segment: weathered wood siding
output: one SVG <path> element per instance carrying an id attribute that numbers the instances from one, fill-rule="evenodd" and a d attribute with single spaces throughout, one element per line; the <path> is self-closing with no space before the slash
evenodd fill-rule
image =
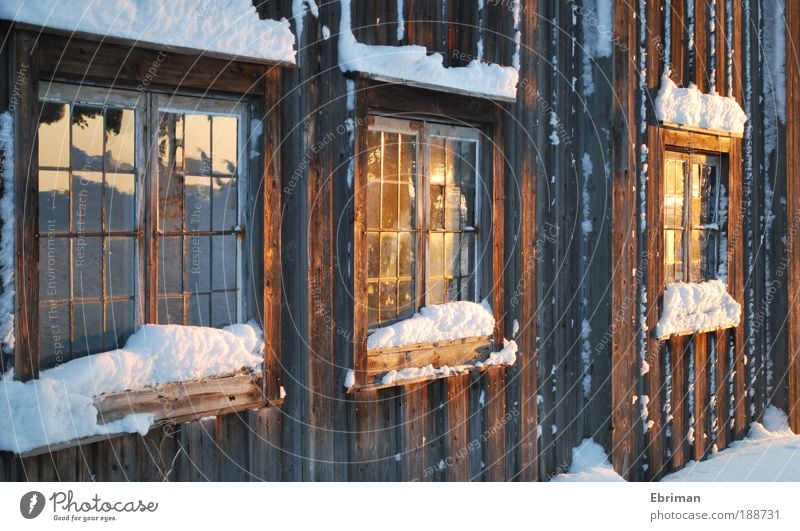
<path id="1" fill-rule="evenodd" d="M 365 80 L 344 77 L 338 66 L 339 2 L 320 2 L 318 16 L 304 15 L 296 67 L 282 70 L 280 91 L 274 92 L 275 72 L 234 71 L 220 65 L 226 79 L 261 84 L 267 136 L 279 140 L 279 153 L 268 150 L 262 164 L 279 172 L 280 182 L 266 182 L 265 205 L 280 198 L 281 208 L 269 212 L 265 272 L 265 318 L 280 337 L 272 367 L 288 395 L 281 406 L 152 430 L 146 437 L 129 436 L 25 459 L 0 455 L 0 480 L 404 480 L 409 481 L 544 480 L 569 469 L 572 449 L 589 436 L 604 446 L 617 470 L 630 479 L 656 479 L 741 437 L 770 403 L 790 411 L 794 430 L 798 430 L 800 256 L 794 233 L 798 224 L 798 88 L 797 53 L 788 45 L 787 125 L 777 124 L 774 150 L 751 128 L 731 146 L 728 159 L 742 179 L 728 194 L 741 207 L 729 213 L 729 280 L 732 293 L 744 303 L 745 322 L 734 330 L 656 341 L 647 334 L 657 323 L 663 276 L 660 248 L 660 134 L 654 126 L 653 101 L 667 68 L 673 80 L 737 98 L 757 130 L 771 115 L 762 102 L 771 90 L 757 38 L 769 6 L 754 0 L 615 1 L 610 27 L 599 27 L 595 1 L 522 1 L 516 29 L 512 2 L 433 0 L 404 0 L 402 38 L 398 39 L 397 0 L 353 0 L 352 26 L 357 40 L 370 44 L 419 44 L 442 54 L 446 65 L 459 66 L 476 59 L 509 66 L 514 60 L 516 30 L 520 41 L 520 82 L 516 104 L 495 104 L 502 146 L 494 156 L 495 208 L 501 216 L 493 234 L 503 239 L 504 256 L 493 266 L 500 281 L 493 303 L 503 305 L 502 334 L 519 342 L 519 360 L 514 367 L 385 389 L 345 392 L 345 372 L 354 365 L 356 328 L 353 265 L 364 252 L 354 244 L 353 222 L 363 215 L 354 203 L 348 173 L 352 160 L 365 150 L 364 136 L 340 132 L 347 121 L 363 119 L 369 109 Z M 292 1 L 255 1 L 264 17 L 291 17 Z M 598 55 L 587 48 L 596 32 L 610 32 L 611 53 Z M 796 3 L 788 2 L 789 36 L 800 36 Z M 0 68 L 13 75 L 14 48 L 1 47 Z M 427 91 L 424 99 L 447 103 L 453 96 Z M 178 55 L 165 69 L 187 68 Z M 354 91 L 355 111 L 347 108 L 348 91 Z M 8 93 L 0 89 L 0 106 L 7 107 Z M 648 403 L 645 428 L 641 401 L 647 395 Z"/>

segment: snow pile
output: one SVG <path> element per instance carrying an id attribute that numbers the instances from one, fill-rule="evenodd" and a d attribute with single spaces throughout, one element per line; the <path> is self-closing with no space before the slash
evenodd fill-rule
<path id="1" fill-rule="evenodd" d="M 341 0 L 341 20 L 338 47 L 340 68 L 344 72 L 360 72 L 389 80 L 417 82 L 448 89 L 468 90 L 477 95 L 515 99 L 518 79 L 518 72 L 515 68 L 483 63 L 475 59 L 466 66 L 446 68 L 443 64 L 443 56 L 437 52 L 429 55 L 426 47 L 417 45 L 395 46 L 367 45 L 357 42 L 351 28 L 350 0 Z"/>
<path id="2" fill-rule="evenodd" d="M 495 321 L 490 307 L 486 301 L 480 304 L 467 301 L 457 301 L 438 305 L 427 306 L 411 317 L 388 326 L 377 329 L 368 337 L 367 349 L 394 348 L 407 345 L 492 335 Z"/>
<path id="3" fill-rule="evenodd" d="M 9 351 L 13 350 L 15 343 L 15 282 L 14 275 L 16 260 L 15 237 L 15 212 L 13 138 L 13 118 L 10 112 L 0 113 L 0 156 L 2 163 L 0 174 L 2 181 L 2 197 L 0 197 L 0 216 L 2 216 L 2 228 L 0 234 L 0 345 L 5 350 Z"/>
<path id="4" fill-rule="evenodd" d="M 551 479 L 556 482 L 579 482 L 583 481 L 594 482 L 621 482 L 625 480 L 614 471 L 602 446 L 590 439 L 584 439 L 579 446 L 572 449 L 572 463 L 569 469 L 568 473 L 560 474 Z"/>
<path id="5" fill-rule="evenodd" d="M 515 341 L 504 340 L 504 348 L 497 352 L 493 352 L 483 361 L 477 361 L 473 364 L 467 364 L 455 366 L 447 366 L 435 367 L 431 364 L 421 367 L 411 367 L 398 370 L 391 370 L 384 375 L 381 380 L 381 385 L 391 385 L 401 383 L 405 381 L 426 378 L 447 377 L 452 375 L 463 374 L 473 369 L 507 366 L 515 365 L 518 348 Z M 353 387 L 346 385 L 352 381 L 349 381 L 349 372 L 345 382 L 345 388 Z"/>
<path id="6" fill-rule="evenodd" d="M 693 83 L 687 88 L 680 88 L 669 78 L 670 72 L 665 70 L 655 105 L 656 116 L 659 121 L 742 134 L 747 116 L 738 103 L 734 98 L 721 96 L 717 94 L 703 94 Z"/>
<path id="7" fill-rule="evenodd" d="M 719 280 L 711 280 L 700 283 L 676 283 L 667 285 L 664 295 L 661 317 L 655 331 L 656 337 L 664 337 L 674 334 L 692 332 L 702 332 L 738 326 L 741 316 L 741 305 L 728 294 L 725 283 Z"/>
<path id="8" fill-rule="evenodd" d="M 130 432 L 146 433 L 153 421 L 153 414 L 132 414 L 103 426 L 97 422 L 98 411 L 94 406 L 94 397 L 106 393 L 138 389 L 165 383 L 192 380 L 235 372 L 243 368 L 256 368 L 262 363 L 263 335 L 257 324 L 251 322 L 219 329 L 173 325 L 145 325 L 129 338 L 124 348 L 77 359 L 41 373 L 39 380 L 24 382 L 14 381 L 10 371 L 0 381 L 0 449 L 21 452 L 82 437 L 111 433 Z"/>
<path id="9" fill-rule="evenodd" d="M 746 481 L 750 482 L 775 481 L 800 481 L 800 436 L 794 434 L 789 430 L 786 415 L 772 405 L 764 413 L 763 424 L 753 422 L 747 437 L 743 440 L 734 442 L 726 449 L 701 462 L 691 461 L 681 470 L 662 478 L 664 482 L 695 481 Z"/>
<path id="10" fill-rule="evenodd" d="M 4 0 L 0 5 L 0 19 L 8 20 L 67 31 L 122 38 L 146 43 L 194 49 L 233 56 L 294 63 L 294 37 L 286 20 L 260 20 L 251 0 L 207 0 L 200 2 L 189 0 L 173 0 L 166 2 L 154 0 Z"/>

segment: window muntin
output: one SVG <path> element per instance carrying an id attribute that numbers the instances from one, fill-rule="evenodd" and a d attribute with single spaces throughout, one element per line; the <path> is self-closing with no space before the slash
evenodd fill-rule
<path id="1" fill-rule="evenodd" d="M 240 155 L 244 142 L 245 104 L 221 100 L 173 97 L 160 108 L 163 121 L 182 122 L 169 166 L 173 183 L 188 184 L 188 196 L 171 194 L 161 207 L 158 192 L 160 157 L 148 173 L 144 161 L 145 129 L 153 131 L 153 147 L 160 146 L 160 122 L 148 124 L 148 106 L 158 106 L 158 96 L 54 83 L 42 85 L 40 122 L 38 130 L 39 273 L 39 348 L 41 368 L 48 368 L 81 356 L 119 348 L 139 324 L 146 322 L 222 326 L 242 320 L 241 243 L 244 233 L 240 217 L 247 161 Z M 148 311 L 144 279 L 151 276 L 159 289 L 153 289 L 159 310 Z M 156 249 L 155 272 L 145 265 L 146 247 Z M 160 222 L 153 231 L 145 231 L 147 214 Z M 156 188 L 154 201 L 147 200 L 148 179 Z"/>
<path id="2" fill-rule="evenodd" d="M 158 131 L 157 222 L 158 228 L 155 235 L 159 273 L 157 284 L 157 319 L 159 323 L 221 327 L 240 320 L 241 274 L 240 243 L 244 235 L 240 221 L 239 146 L 243 122 L 236 109 L 222 110 L 221 114 L 205 112 L 204 103 L 183 98 L 183 107 L 173 105 L 160 109 Z"/>
<path id="3" fill-rule="evenodd" d="M 665 159 L 664 198 L 664 262 L 666 283 L 685 282 L 698 282 L 716 278 L 720 259 L 720 253 L 722 192 L 723 188 L 720 157 L 695 153 L 667 152 Z"/>
<path id="4" fill-rule="evenodd" d="M 134 102 L 119 107 L 98 102 L 88 103 L 48 99 L 42 103 L 39 125 L 38 175 L 40 264 L 39 271 L 39 344 L 42 366 L 59 364 L 76 357 L 120 347 L 133 331 L 136 318 L 135 300 L 138 223 L 136 212 L 139 167 L 137 163 L 136 126 L 140 118 Z"/>
<path id="5" fill-rule="evenodd" d="M 471 128 L 445 126 L 437 124 L 373 117 L 367 136 L 367 298 L 368 326 L 376 327 L 409 317 L 421 306 L 460 300 L 476 300 L 478 295 L 477 262 L 479 199 L 479 132 Z"/>

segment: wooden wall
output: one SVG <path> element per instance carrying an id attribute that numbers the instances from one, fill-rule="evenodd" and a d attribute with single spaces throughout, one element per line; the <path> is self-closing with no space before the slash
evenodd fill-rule
<path id="1" fill-rule="evenodd" d="M 766 326 L 751 326 L 785 255 L 783 214 L 768 228 L 759 215 L 765 202 L 763 140 L 748 130 L 731 162 L 741 165 L 742 181 L 739 246 L 765 236 L 771 245 L 755 246 L 737 270 L 733 289 L 748 301 L 746 323 L 733 331 L 657 343 L 641 332 L 640 308 L 650 329 L 658 319 L 658 276 L 650 273 L 647 242 L 659 237 L 653 223 L 643 228 L 635 221 L 654 204 L 657 163 L 645 175 L 640 145 L 652 144 L 652 103 L 666 67 L 677 83 L 693 83 L 738 98 L 756 124 L 764 119 L 759 100 L 764 85 L 758 46 L 744 47 L 763 20 L 754 0 L 717 0 L 715 12 L 704 0 L 615 1 L 611 54 L 590 58 L 584 48 L 587 10 L 595 3 L 522 1 L 520 23 L 520 85 L 516 104 L 498 104 L 505 158 L 494 179 L 503 179 L 505 251 L 503 270 L 504 329 L 520 346 L 519 362 L 510 368 L 381 390 L 346 394 L 343 384 L 346 370 L 353 366 L 353 192 L 348 183 L 348 167 L 358 147 L 349 134 L 337 134 L 320 150 L 310 148 L 355 115 L 347 106 L 348 90 L 354 90 L 358 108 L 366 104 L 362 80 L 349 82 L 337 66 L 339 2 L 319 2 L 319 16 L 305 15 L 296 68 L 283 70 L 280 102 L 266 111 L 281 140 L 282 205 L 279 214 L 281 249 L 280 382 L 288 392 L 283 406 L 152 430 L 146 437 L 130 436 L 23 460 L 0 455 L 0 480 L 67 479 L 127 480 L 544 480 L 569 469 L 572 449 L 589 436 L 605 447 L 618 471 L 630 479 L 654 479 L 743 435 L 749 420 L 757 420 L 769 402 L 790 410 L 800 385 L 796 360 L 800 316 L 785 294 L 798 294 L 797 245 L 793 246 L 788 288 L 779 291 Z M 446 65 L 458 66 L 477 56 L 482 41 L 483 61 L 512 64 L 515 32 L 512 3 L 443 0 L 403 1 L 403 38 L 398 40 L 396 0 L 353 1 L 353 30 L 359 41 L 372 44 L 419 44 L 442 53 Z M 790 211 L 800 202 L 785 159 L 772 152 L 774 203 L 785 194 Z M 264 17 L 291 17 L 291 1 L 255 1 Z M 796 159 L 798 134 L 778 126 L 778 144 Z M 644 431 L 639 400 L 647 394 L 650 430 Z M 797 66 L 789 69 L 788 95 L 797 98 Z M 780 308 L 791 308 L 789 325 L 777 322 Z M 797 122 L 796 104 L 787 109 L 787 124 Z M 583 86 L 587 71 L 595 84 L 592 92 Z M 757 389 L 750 403 L 744 394 L 748 384 Z M 649 362 L 650 371 L 641 375 L 641 359 Z M 691 21 L 687 2 L 695 2 Z"/>

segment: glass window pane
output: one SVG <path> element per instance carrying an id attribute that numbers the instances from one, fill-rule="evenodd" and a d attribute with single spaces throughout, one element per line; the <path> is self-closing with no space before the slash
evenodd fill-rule
<path id="1" fill-rule="evenodd" d="M 102 108 L 76 105 L 72 108 L 72 152 L 71 165 L 73 169 L 87 171 L 102 171 L 103 140 L 105 132 Z"/>
<path id="2" fill-rule="evenodd" d="M 701 225 L 702 203 L 702 192 L 700 182 L 701 181 L 700 177 L 701 169 L 699 164 L 691 164 L 691 171 L 690 191 L 691 201 L 691 217 L 690 222 L 692 227 L 697 227 Z"/>
<path id="3" fill-rule="evenodd" d="M 212 261 L 211 250 L 211 236 L 204 236 L 194 235 L 185 237 L 184 266 L 186 273 L 186 284 L 185 289 L 189 292 L 203 292 L 211 290 L 211 265 Z"/>
<path id="4" fill-rule="evenodd" d="M 432 185 L 439 184 L 444 184 L 446 179 L 446 166 L 445 161 L 446 157 L 445 152 L 445 141 L 444 139 L 432 137 L 429 141 L 429 155 L 430 161 L 429 176 L 429 180 Z"/>
<path id="5" fill-rule="evenodd" d="M 211 206 L 211 179 L 208 177 L 186 176 L 184 180 L 185 206 L 185 229 L 190 232 L 195 231 L 207 231 L 211 230 L 212 207 Z"/>
<path id="6" fill-rule="evenodd" d="M 387 229 L 394 229 L 398 228 L 398 185 L 396 182 L 384 181 L 382 195 L 382 228 Z"/>
<path id="7" fill-rule="evenodd" d="M 398 284 L 398 319 L 404 319 L 412 316 L 415 310 L 413 281 L 400 281 Z"/>
<path id="8" fill-rule="evenodd" d="M 459 262 L 458 254 L 459 250 L 458 240 L 461 234 L 447 233 L 444 239 L 444 277 L 451 278 L 459 273 L 458 268 Z"/>
<path id="9" fill-rule="evenodd" d="M 460 285 L 461 292 L 460 297 L 461 300 L 475 300 L 475 255 L 476 251 L 475 246 L 475 237 L 471 234 L 461 234 L 460 243 L 461 248 L 459 257 L 460 261 L 460 273 L 462 277 Z"/>
<path id="10" fill-rule="evenodd" d="M 237 286 L 237 241 L 236 236 L 232 235 L 212 236 L 212 289 L 235 289 Z"/>
<path id="11" fill-rule="evenodd" d="M 374 229 L 380 228 L 381 210 L 381 185 L 380 181 L 370 181 L 367 185 L 367 195 L 366 214 L 367 228 Z"/>
<path id="12" fill-rule="evenodd" d="M 159 224 L 162 231 L 167 232 L 178 232 L 182 230 L 183 224 L 184 187 L 183 178 L 176 173 L 159 175 L 159 193 L 158 216 Z"/>
<path id="13" fill-rule="evenodd" d="M 458 181 L 461 186 L 472 188 L 476 187 L 475 176 L 477 172 L 477 162 L 476 158 L 477 150 L 476 142 L 472 141 L 462 141 L 460 144 L 460 156 L 458 162 Z"/>
<path id="14" fill-rule="evenodd" d="M 398 227 L 402 229 L 408 229 L 415 228 L 416 225 L 414 215 L 416 198 L 415 197 L 415 189 L 413 185 L 405 183 L 400 185 L 399 186 L 399 212 Z"/>
<path id="15" fill-rule="evenodd" d="M 461 193 L 460 189 L 455 187 L 447 187 L 445 190 L 446 195 L 445 202 L 445 228 L 451 230 L 457 230 L 462 228 L 462 203 L 465 207 L 466 202 Z M 466 212 L 464 212 L 464 218 L 465 216 Z"/>
<path id="16" fill-rule="evenodd" d="M 428 306 L 436 304 L 441 304 L 445 302 L 444 291 L 444 281 L 440 279 L 429 281 L 427 288 L 425 303 Z"/>
<path id="17" fill-rule="evenodd" d="M 398 273 L 400 277 L 410 277 L 414 275 L 415 257 L 415 239 L 413 233 L 403 232 L 398 234 L 399 249 L 398 254 Z"/>
<path id="18" fill-rule="evenodd" d="M 171 297 L 169 298 L 159 298 L 158 303 L 158 324 L 183 324 L 183 299 L 180 297 Z"/>
<path id="19" fill-rule="evenodd" d="M 74 298 L 93 298 L 102 296 L 102 267 L 103 239 L 99 237 L 72 238 L 72 255 L 73 265 L 72 274 Z"/>
<path id="20" fill-rule="evenodd" d="M 444 272 L 444 234 L 433 233 L 429 235 L 429 245 L 427 257 L 427 267 L 428 277 L 431 278 L 442 277 Z"/>
<path id="21" fill-rule="evenodd" d="M 135 294 L 135 247 L 136 239 L 132 237 L 111 237 L 106 240 L 107 251 L 106 266 L 106 297 L 132 296 Z"/>
<path id="22" fill-rule="evenodd" d="M 368 181 L 380 181 L 382 177 L 382 133 L 379 131 L 368 131 L 367 138 L 367 147 L 368 151 L 367 158 L 367 167 Z"/>
<path id="23" fill-rule="evenodd" d="M 704 246 L 704 231 L 700 230 L 691 230 L 690 252 L 690 275 L 689 282 L 698 282 L 704 279 L 702 273 L 704 258 L 702 251 Z"/>
<path id="24" fill-rule="evenodd" d="M 106 116 L 105 130 L 106 140 L 105 163 L 105 172 L 134 172 L 135 134 L 135 118 L 133 109 L 106 109 Z"/>
<path id="25" fill-rule="evenodd" d="M 236 174 L 238 137 L 237 132 L 237 121 L 236 117 L 217 116 L 212 117 L 212 160 L 213 164 L 212 169 L 213 173 L 234 175 Z"/>
<path id="26" fill-rule="evenodd" d="M 380 266 L 380 274 L 381 278 L 392 278 L 397 276 L 397 233 L 382 233 L 380 236 L 381 255 Z"/>
<path id="27" fill-rule="evenodd" d="M 684 170 L 683 161 L 668 160 L 666 166 L 664 208 L 664 223 L 666 227 L 683 227 L 683 220 Z"/>
<path id="28" fill-rule="evenodd" d="M 237 180 L 233 178 L 213 178 L 213 203 L 212 207 L 213 215 L 213 221 L 212 230 L 233 230 L 238 224 L 238 195 Z"/>
<path id="29" fill-rule="evenodd" d="M 40 352 L 41 368 L 50 368 L 70 360 L 70 308 L 68 304 L 54 305 L 47 304 L 39 307 L 39 321 L 38 325 L 39 331 L 38 340 Z"/>
<path id="30" fill-rule="evenodd" d="M 67 233 L 69 228 L 70 209 L 69 202 L 70 175 L 68 171 L 60 171 L 40 170 L 39 175 L 39 227 L 40 233 Z"/>
<path id="31" fill-rule="evenodd" d="M 41 301 L 68 300 L 70 296 L 70 256 L 69 252 L 70 246 L 70 240 L 66 238 L 46 237 L 42 236 L 39 241 L 39 297 Z"/>
<path id="32" fill-rule="evenodd" d="M 58 103 L 43 102 L 38 131 L 38 163 L 41 168 L 49 167 L 54 168 L 68 168 L 70 152 L 69 105 Z"/>
<path id="33" fill-rule="evenodd" d="M 78 357 L 104 351 L 103 339 L 104 341 L 102 303 L 98 302 L 89 302 L 87 303 L 78 303 L 73 305 L 73 338 L 72 351 L 73 357 Z"/>
<path id="34" fill-rule="evenodd" d="M 665 230 L 665 274 L 667 283 L 684 282 L 683 263 L 683 235 L 682 231 L 674 230 Z"/>
<path id="35" fill-rule="evenodd" d="M 72 182 L 72 229 L 74 233 L 97 232 L 102 231 L 101 212 L 103 184 L 103 174 L 99 172 L 74 172 Z"/>
<path id="36" fill-rule="evenodd" d="M 211 326 L 216 327 L 222 327 L 237 322 L 238 318 L 237 307 L 237 292 L 222 292 L 211 294 Z"/>
<path id="37" fill-rule="evenodd" d="M 412 135 L 400 135 L 400 140 L 401 144 L 400 149 L 400 182 L 407 183 L 413 185 L 416 179 L 416 150 L 417 152 L 416 136 Z"/>
<path id="38" fill-rule="evenodd" d="M 176 237 L 163 237 L 158 240 L 158 293 L 181 293 L 183 289 L 182 274 L 182 268 L 178 265 L 183 263 L 182 256 L 182 238 L 178 236 Z"/>
<path id="39" fill-rule="evenodd" d="M 701 222 L 703 225 L 716 224 L 720 221 L 718 219 L 719 199 L 718 181 L 716 173 L 717 168 L 713 165 L 703 165 L 701 168 L 701 185 L 702 203 Z"/>
<path id="40" fill-rule="evenodd" d="M 211 151 L 210 147 L 211 127 L 210 117 L 206 115 L 196 114 L 187 114 L 184 116 L 185 124 L 185 142 L 184 146 L 185 166 L 184 168 L 187 174 L 208 175 L 210 171 L 210 157 Z"/>
<path id="41" fill-rule="evenodd" d="M 132 300 L 107 302 L 105 305 L 106 319 L 106 331 L 104 341 L 104 350 L 110 350 L 122 348 L 127 340 L 134 331 L 135 323 L 134 305 Z"/>
<path id="42" fill-rule="evenodd" d="M 202 293 L 189 296 L 187 300 L 186 313 L 186 324 L 194 326 L 211 326 L 210 311 L 210 304 L 211 296 L 207 293 Z"/>
<path id="43" fill-rule="evenodd" d="M 445 199 L 444 194 L 445 186 L 431 185 L 430 210 L 430 218 L 429 222 L 431 230 L 440 230 L 444 229 L 445 215 Z"/>
<path id="44" fill-rule="evenodd" d="M 367 235 L 367 274 L 368 278 L 379 278 L 380 274 L 380 251 L 379 247 L 380 241 L 380 234 L 375 232 L 369 232 Z"/>
<path id="45" fill-rule="evenodd" d="M 381 323 L 395 319 L 397 316 L 398 303 L 397 298 L 397 283 L 393 281 L 384 281 L 380 283 L 380 317 Z"/>
<path id="46" fill-rule="evenodd" d="M 456 161 L 458 157 L 460 141 L 448 138 L 446 141 L 445 156 L 445 164 L 446 184 L 449 186 L 457 186 L 456 177 Z"/>
<path id="47" fill-rule="evenodd" d="M 183 171 L 183 127 L 184 121 L 182 115 L 167 113 L 163 113 L 160 118 L 158 143 L 159 159 L 159 174 L 165 174 Z"/>
<path id="48" fill-rule="evenodd" d="M 135 191 L 135 174 L 106 173 L 106 197 L 105 195 L 106 206 L 107 230 L 112 232 L 121 231 L 134 231 L 136 214 Z"/>
<path id="49" fill-rule="evenodd" d="M 379 286 L 378 282 L 369 282 L 367 286 L 367 305 L 368 325 L 373 325 L 378 323 L 379 309 Z"/>

